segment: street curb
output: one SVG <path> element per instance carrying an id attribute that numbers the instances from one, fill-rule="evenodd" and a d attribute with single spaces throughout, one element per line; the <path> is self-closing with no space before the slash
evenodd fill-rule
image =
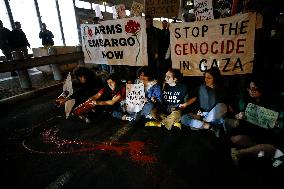
<path id="1" fill-rule="evenodd" d="M 3 99 L 0 100 L 0 105 L 3 105 L 15 103 L 26 99 L 29 98 L 34 97 L 34 96 L 42 94 L 46 92 L 63 86 L 63 81 L 62 83 L 58 83 L 53 85 L 42 88 L 37 89 L 30 91 L 17 95 Z"/>

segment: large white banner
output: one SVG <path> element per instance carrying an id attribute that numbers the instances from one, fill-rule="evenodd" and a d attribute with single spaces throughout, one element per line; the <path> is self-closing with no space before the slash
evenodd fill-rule
<path id="1" fill-rule="evenodd" d="M 147 65 L 147 48 L 146 23 L 144 18 L 140 17 L 132 17 L 123 19 L 111 20 L 100 22 L 100 24 L 81 24 L 82 42 L 82 47 L 86 63 L 104 64 L 115 65 L 121 65 L 140 66 Z"/>
<path id="2" fill-rule="evenodd" d="M 220 19 L 206 21 L 181 23 L 171 23 L 170 27 L 171 41 L 171 55 L 173 68 L 178 68 L 186 76 L 202 76 L 204 71 L 212 67 L 219 67 L 223 75 L 228 75 L 252 73 L 254 54 L 255 25 L 256 19 L 256 13 L 248 13 L 244 14 Z"/>

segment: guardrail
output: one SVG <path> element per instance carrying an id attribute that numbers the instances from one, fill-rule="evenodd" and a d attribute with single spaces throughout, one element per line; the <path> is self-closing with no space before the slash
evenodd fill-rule
<path id="1" fill-rule="evenodd" d="M 19 80 L 22 88 L 24 89 L 28 89 L 32 87 L 29 75 L 27 71 L 27 69 L 40 66 L 47 65 L 51 65 L 52 67 L 54 78 L 56 80 L 62 80 L 62 77 L 61 72 L 58 67 L 58 65 L 74 63 L 74 62 L 78 61 L 78 65 L 79 64 L 84 61 L 83 60 L 84 56 L 82 51 L 78 52 L 79 51 L 70 53 L 63 54 L 53 55 L 38 57 L 34 57 L 16 60 L 6 61 L 0 62 L 0 73 L 8 72 L 13 71 L 17 71 L 19 76 Z"/>

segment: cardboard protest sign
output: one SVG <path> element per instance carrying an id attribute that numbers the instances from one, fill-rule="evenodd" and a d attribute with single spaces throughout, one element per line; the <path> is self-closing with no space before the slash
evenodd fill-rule
<path id="1" fill-rule="evenodd" d="M 194 0 L 194 10 L 196 21 L 200 21 L 214 19 L 212 3 L 212 0 Z"/>
<path id="2" fill-rule="evenodd" d="M 141 111 L 145 103 L 146 99 L 145 100 L 144 84 L 142 83 L 138 84 L 126 84 L 126 111 L 129 112 L 137 112 Z"/>
<path id="3" fill-rule="evenodd" d="M 113 20 L 104 21 L 99 24 L 81 24 L 82 42 L 82 47 L 84 54 L 85 62 L 88 63 L 104 64 L 113 65 L 121 65 L 140 66 L 147 65 L 147 48 L 146 23 L 144 18 L 138 17 L 134 17 L 132 18 L 128 18 Z"/>
<path id="4" fill-rule="evenodd" d="M 131 9 L 130 13 L 131 11 L 131 15 L 132 17 L 135 16 L 142 16 L 143 8 L 144 8 L 143 4 L 133 1 L 131 8 Z"/>
<path id="5" fill-rule="evenodd" d="M 274 111 L 257 105 L 250 103 L 249 103 L 246 108 L 245 113 L 245 120 L 255 125 L 262 127 L 266 129 L 270 129 L 274 127 L 278 117 L 279 113 Z"/>
<path id="6" fill-rule="evenodd" d="M 174 0 L 145 0 L 145 13 L 146 15 L 150 15 L 153 17 L 169 17 L 167 18 L 177 17 L 179 12 L 180 5 L 180 1 Z"/>
<path id="7" fill-rule="evenodd" d="M 170 30 L 171 55 L 173 68 L 180 69 L 184 76 L 202 76 L 204 71 L 212 67 L 219 67 L 223 75 L 230 75 L 252 73 L 254 54 L 255 23 L 256 17 L 256 13 L 248 13 L 215 20 L 184 23 L 171 23 Z"/>
<path id="8" fill-rule="evenodd" d="M 118 4 L 120 5 L 116 5 L 115 7 L 117 15 L 117 18 L 120 19 L 127 17 L 126 16 L 126 9 L 124 4 Z"/>
<path id="9" fill-rule="evenodd" d="M 67 77 L 63 85 L 63 92 L 68 92 L 65 94 L 69 94 L 64 98 L 66 98 L 73 94 L 73 91 L 72 80 L 70 72 L 69 72 Z M 73 98 L 72 100 L 68 100 L 65 104 L 65 111 L 66 119 L 68 118 L 75 103 L 75 101 Z"/>
<path id="10" fill-rule="evenodd" d="M 65 97 L 68 97 L 73 94 L 73 91 L 72 80 L 70 72 L 69 72 L 67 77 L 65 81 L 64 82 L 63 87 L 63 91 L 68 91 L 68 96 Z"/>

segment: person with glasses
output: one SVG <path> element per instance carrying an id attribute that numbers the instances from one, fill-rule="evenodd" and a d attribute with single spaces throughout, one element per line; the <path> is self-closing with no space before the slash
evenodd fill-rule
<path id="1" fill-rule="evenodd" d="M 227 112 L 228 111 L 229 97 L 224 85 L 223 78 L 218 67 L 212 67 L 204 72 L 204 84 L 200 85 L 190 94 L 189 100 L 182 104 L 180 104 L 180 108 L 187 108 L 191 109 L 189 113 L 185 114 L 181 117 L 181 123 L 185 126 L 187 126 L 194 130 L 204 129 L 212 131 L 218 138 L 223 128 L 223 119 Z"/>
<path id="2" fill-rule="evenodd" d="M 245 112 L 241 112 L 235 115 L 236 120 L 235 120 L 234 124 L 229 125 L 233 128 L 228 133 L 228 138 L 230 138 L 230 142 L 232 143 L 231 154 L 232 159 L 234 164 L 238 164 L 240 159 L 244 159 L 248 160 L 250 158 L 255 159 L 253 158 L 261 157 L 266 160 L 270 158 L 276 158 L 283 157 L 284 150 L 283 129 L 282 131 L 276 126 L 270 129 L 261 127 L 261 126 L 246 121 L 245 116 L 246 116 Z M 272 93 L 265 85 L 265 81 L 257 77 L 252 77 L 249 82 L 247 89 L 247 93 L 248 95 L 245 101 L 245 105 L 250 103 L 272 110 L 277 111 L 278 109 L 276 103 L 273 103 L 273 99 Z"/>

